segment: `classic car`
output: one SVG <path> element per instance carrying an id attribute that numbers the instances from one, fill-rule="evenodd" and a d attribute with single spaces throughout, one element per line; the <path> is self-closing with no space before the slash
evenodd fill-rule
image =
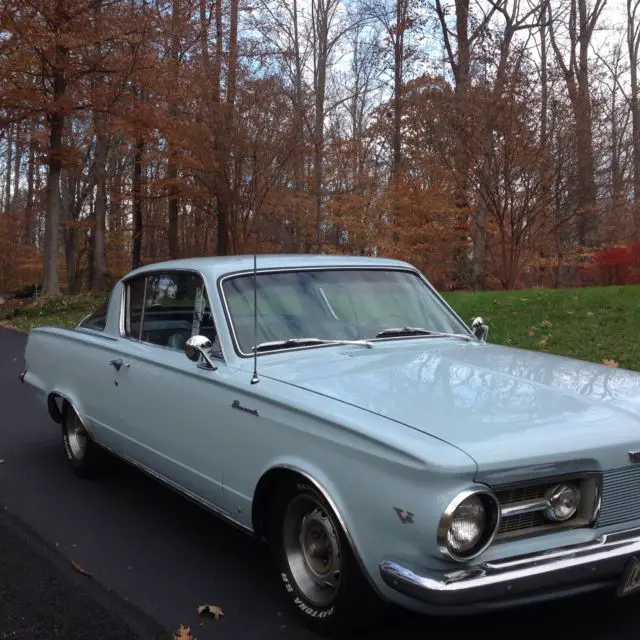
<path id="1" fill-rule="evenodd" d="M 147 265 L 129 273 L 114 286 L 107 304 L 73 329 L 38 328 L 29 333 L 22 379 L 36 391 L 53 421 L 61 425 L 62 442 L 71 467 L 80 476 L 98 475 L 115 454 L 265 542 L 275 562 L 277 579 L 295 611 L 316 630 L 332 635 L 370 622 L 381 601 L 427 614 L 473 613 L 553 599 L 599 589 L 624 597 L 640 591 L 640 373 L 489 343 L 487 325 L 479 318 L 467 326 L 416 267 L 401 261 L 370 257 L 260 255 L 176 260 Z"/>

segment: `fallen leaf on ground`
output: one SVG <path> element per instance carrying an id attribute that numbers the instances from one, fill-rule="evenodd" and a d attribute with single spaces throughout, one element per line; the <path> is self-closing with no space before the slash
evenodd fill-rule
<path id="1" fill-rule="evenodd" d="M 535 332 L 530 330 L 526 332 L 525 335 L 531 337 L 535 335 Z"/>
<path id="2" fill-rule="evenodd" d="M 218 606 L 209 604 L 205 604 L 198 607 L 197 611 L 200 616 L 204 613 L 208 613 L 213 616 L 217 620 L 221 618 L 224 614 L 223 610 Z"/>
<path id="3" fill-rule="evenodd" d="M 550 337 L 549 335 L 544 335 L 546 336 L 543 336 L 539 343 L 539 345 L 544 346 L 549 341 Z"/>
<path id="4" fill-rule="evenodd" d="M 617 361 L 610 359 L 606 359 L 606 358 L 602 360 L 602 364 L 612 367 L 617 368 L 619 367 L 619 363 Z"/>
<path id="5" fill-rule="evenodd" d="M 80 566 L 77 562 L 73 561 L 71 563 L 73 567 L 75 570 L 83 575 L 91 577 L 93 575 L 87 571 Z"/>
<path id="6" fill-rule="evenodd" d="M 173 640 L 198 640 L 191 635 L 190 627 L 185 627 L 181 625 L 177 632 L 174 633 Z"/>
<path id="7" fill-rule="evenodd" d="M 541 322 L 542 326 L 548 327 L 552 326 L 552 322 L 548 320 L 545 320 Z"/>

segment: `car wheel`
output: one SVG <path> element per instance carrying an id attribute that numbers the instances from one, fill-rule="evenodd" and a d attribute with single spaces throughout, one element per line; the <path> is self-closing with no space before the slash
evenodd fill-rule
<path id="1" fill-rule="evenodd" d="M 291 483 L 281 488 L 273 504 L 270 542 L 271 552 L 287 596 L 297 615 L 303 619 L 308 626 L 318 633 L 335 636 L 354 631 L 373 623 L 371 603 L 382 604 L 363 575 L 335 514 L 328 503 L 316 488 L 306 483 Z"/>
<path id="2" fill-rule="evenodd" d="M 62 423 L 62 433 L 65 452 L 70 465 L 74 472 L 81 477 L 94 477 L 104 469 L 105 453 L 91 438 L 78 414 L 69 404 L 65 404 Z"/>

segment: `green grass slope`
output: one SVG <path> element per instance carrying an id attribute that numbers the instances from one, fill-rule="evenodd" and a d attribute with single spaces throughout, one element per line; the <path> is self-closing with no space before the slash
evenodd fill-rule
<path id="1" fill-rule="evenodd" d="M 481 315 L 490 326 L 489 341 L 502 344 L 563 355 L 600 363 L 604 360 L 615 361 L 621 367 L 640 371 L 640 285 L 553 290 L 537 289 L 507 292 L 449 293 L 444 296 L 451 305 L 468 323 L 473 316 Z"/>

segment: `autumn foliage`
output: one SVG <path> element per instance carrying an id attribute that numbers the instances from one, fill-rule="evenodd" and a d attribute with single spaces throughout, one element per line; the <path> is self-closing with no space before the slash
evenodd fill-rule
<path id="1" fill-rule="evenodd" d="M 627 101 L 621 93 L 628 54 L 620 46 L 585 58 L 604 0 L 526 3 L 497 0 L 489 8 L 470 0 L 439 0 L 426 4 L 411 0 L 325 0 L 308 5 L 288 0 L 157 0 L 0 0 L 0 290 L 12 290 L 37 281 L 46 292 L 104 289 L 134 266 L 171 257 L 258 252 L 315 252 L 389 256 L 408 260 L 424 270 L 438 288 L 505 288 L 632 282 L 639 266 L 637 245 L 628 244 L 640 235 L 640 107 L 632 77 Z M 570 15 L 585 15 L 577 31 L 571 28 Z M 633 10 L 626 18 L 633 36 L 637 19 Z"/>

